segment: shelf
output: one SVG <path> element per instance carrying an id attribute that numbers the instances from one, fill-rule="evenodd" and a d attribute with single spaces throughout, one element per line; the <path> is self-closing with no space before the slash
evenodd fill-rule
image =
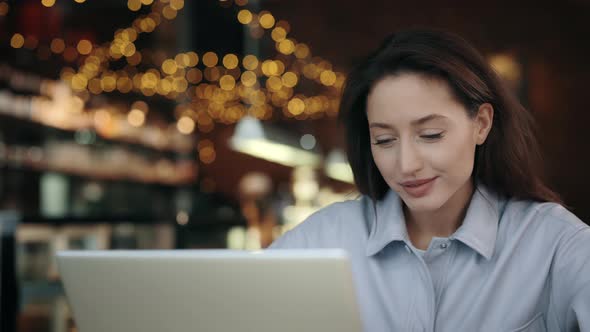
<path id="1" fill-rule="evenodd" d="M 143 180 L 135 178 L 116 176 L 111 176 L 102 174 L 79 171 L 71 169 L 52 167 L 48 167 L 37 165 L 26 165 L 22 164 L 20 165 L 2 164 L 2 160 L 0 160 L 0 169 L 9 169 L 18 171 L 43 172 L 51 172 L 83 178 L 102 181 L 132 183 L 150 185 L 155 185 L 171 187 L 175 187 L 188 186 L 196 184 L 197 179 L 196 177 L 180 181 L 171 181 Z"/>
<path id="2" fill-rule="evenodd" d="M 83 100 L 73 96 L 65 96 L 66 100 L 62 100 L 58 103 L 39 96 L 28 96 L 16 95 L 5 89 L 0 89 L 0 117 L 11 118 L 15 120 L 37 124 L 39 126 L 71 132 L 86 130 L 105 140 L 138 145 L 161 152 L 166 151 L 185 154 L 195 152 L 195 136 L 181 134 L 174 128 L 163 129 L 153 125 L 147 124 L 140 127 L 133 127 L 119 114 L 105 110 L 83 110 Z M 82 105 L 75 111 L 63 109 L 66 105 L 75 103 L 76 99 Z"/>

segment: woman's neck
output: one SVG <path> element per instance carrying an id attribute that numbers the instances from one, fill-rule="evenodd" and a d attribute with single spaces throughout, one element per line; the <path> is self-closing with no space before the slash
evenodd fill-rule
<path id="1" fill-rule="evenodd" d="M 416 248 L 423 249 L 427 249 L 433 237 L 448 237 L 454 233 L 461 225 L 465 216 L 474 188 L 472 181 L 468 181 L 465 185 L 458 190 L 445 204 L 438 209 L 433 211 L 410 211 L 404 203 L 404 212 L 408 234 L 412 243 Z"/>

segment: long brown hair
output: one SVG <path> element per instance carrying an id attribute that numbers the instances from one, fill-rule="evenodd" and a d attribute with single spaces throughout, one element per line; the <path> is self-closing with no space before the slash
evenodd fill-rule
<path id="1" fill-rule="evenodd" d="M 376 200 L 381 200 L 389 188 L 376 166 L 371 153 L 366 104 L 369 92 L 377 82 L 387 76 L 403 73 L 414 73 L 440 79 L 447 83 L 457 99 L 473 118 L 481 104 L 490 103 L 495 110 L 492 128 L 484 144 L 476 147 L 474 168 L 472 175 L 472 181 L 482 183 L 499 194 L 514 198 L 541 201 L 561 202 L 560 197 L 543 183 L 540 168 L 542 161 L 534 132 L 535 123 L 532 116 L 519 102 L 477 50 L 459 36 L 446 32 L 434 30 L 414 29 L 397 32 L 387 37 L 378 49 L 352 70 L 347 79 L 340 106 L 340 119 L 345 125 L 348 157 L 358 190 Z"/>

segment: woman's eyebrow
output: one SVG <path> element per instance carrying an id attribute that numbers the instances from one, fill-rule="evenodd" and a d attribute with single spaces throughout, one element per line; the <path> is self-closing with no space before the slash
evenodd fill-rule
<path id="1" fill-rule="evenodd" d="M 437 120 L 445 120 L 449 118 L 439 114 L 431 114 L 429 115 L 416 120 L 411 121 L 411 125 L 414 126 L 418 126 L 430 121 Z"/>
<path id="2" fill-rule="evenodd" d="M 391 125 L 384 123 L 371 123 L 369 127 L 370 128 L 378 128 L 389 129 L 393 129 Z"/>
<path id="3" fill-rule="evenodd" d="M 449 119 L 445 116 L 438 114 L 431 114 L 424 117 L 411 121 L 411 125 L 413 126 L 417 126 L 422 125 L 430 121 L 439 120 L 445 120 Z M 394 129 L 390 124 L 377 122 L 374 122 L 369 125 L 369 128 L 371 128 Z"/>

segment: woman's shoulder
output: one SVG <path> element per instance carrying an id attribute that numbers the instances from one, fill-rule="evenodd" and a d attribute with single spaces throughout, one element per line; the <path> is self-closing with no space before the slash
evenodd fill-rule
<path id="1" fill-rule="evenodd" d="M 361 230 L 366 229 L 366 215 L 368 210 L 371 209 L 371 200 L 365 196 L 359 196 L 355 198 L 330 204 L 313 213 L 302 222 L 279 238 L 271 247 L 285 246 L 287 242 L 299 247 L 304 247 L 312 244 L 337 242 L 341 239 L 354 234 Z"/>
<path id="2" fill-rule="evenodd" d="M 540 202 L 529 200 L 523 200 L 511 199 L 507 201 L 501 219 L 514 227 L 532 229 L 538 230 L 543 233 L 566 236 L 573 234 L 581 230 L 589 227 L 571 211 L 559 203 L 549 202 Z"/>

